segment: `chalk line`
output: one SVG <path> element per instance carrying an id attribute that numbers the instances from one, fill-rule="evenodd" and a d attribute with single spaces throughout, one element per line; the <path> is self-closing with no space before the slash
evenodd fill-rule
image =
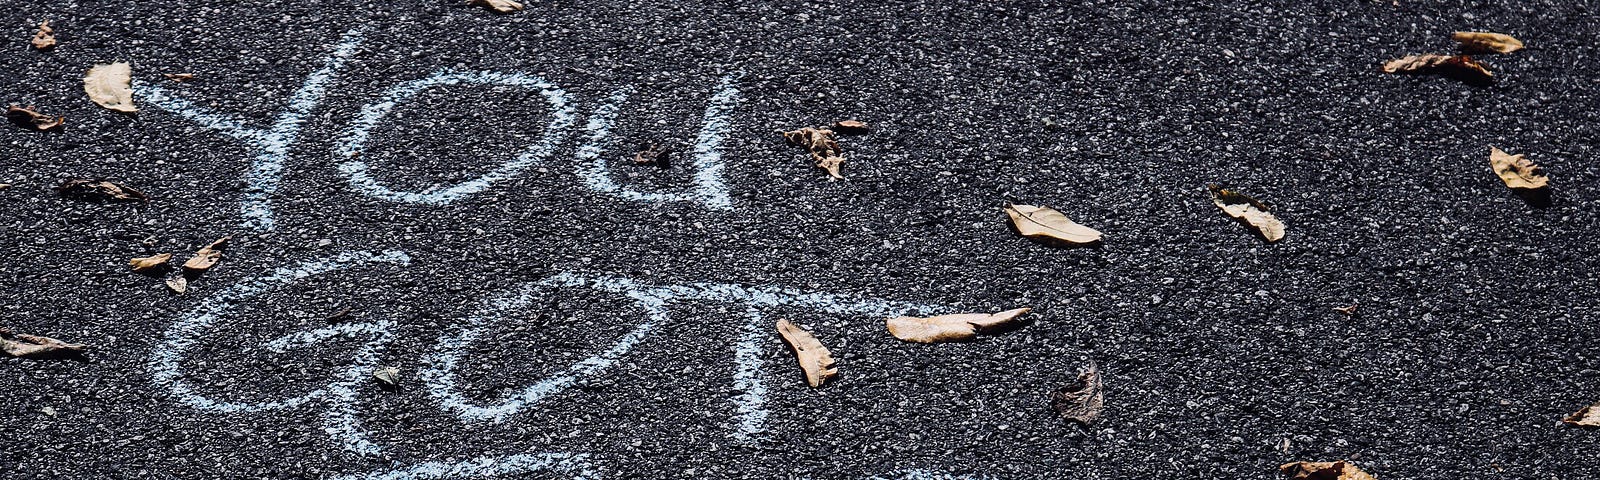
<path id="1" fill-rule="evenodd" d="M 486 189 L 492 184 L 516 176 L 532 165 L 548 157 L 561 143 L 574 121 L 573 111 L 563 90 L 539 77 L 525 74 L 484 71 L 455 72 L 443 69 L 428 77 L 403 83 L 389 89 L 380 101 L 365 106 L 335 148 L 335 161 L 343 161 L 338 166 L 355 190 L 374 197 L 400 202 L 439 205 L 447 204 Z M 551 105 L 552 119 L 539 142 L 484 175 L 451 186 L 435 185 L 422 192 L 405 192 L 392 190 L 374 178 L 367 163 L 359 160 L 358 155 L 366 154 L 364 149 L 372 131 L 397 105 L 430 88 L 459 84 L 480 84 L 514 86 L 538 90 Z"/>
<path id="2" fill-rule="evenodd" d="M 575 480 L 584 480 L 598 478 L 593 466 L 588 463 L 588 454 L 550 453 L 512 455 L 499 457 L 485 456 L 458 462 L 428 462 L 398 470 L 338 476 L 334 480 L 419 480 L 471 478 L 508 475 L 541 471 L 565 473 Z M 552 478 L 544 475 L 537 478 Z"/>
<path id="3" fill-rule="evenodd" d="M 291 334 L 266 342 L 262 346 L 270 351 L 282 353 L 291 348 L 306 347 L 337 337 L 364 336 L 370 337 L 358 351 L 353 361 L 327 386 L 293 398 L 260 402 L 237 402 L 214 399 L 198 392 L 187 380 L 181 362 L 198 346 L 207 332 L 240 304 L 268 291 L 288 285 L 304 278 L 372 263 L 408 265 L 411 259 L 401 251 L 368 252 L 354 251 L 277 269 L 264 276 L 244 280 L 220 292 L 206 303 L 182 315 L 165 333 L 164 340 L 153 352 L 150 364 L 154 383 L 169 390 L 177 400 L 194 408 L 227 413 L 259 412 L 294 408 L 316 400 L 326 400 L 331 406 L 324 416 L 324 430 L 347 450 L 364 454 L 378 453 L 382 449 L 368 440 L 354 411 L 358 399 L 354 387 L 374 368 L 379 350 L 389 339 L 393 323 L 388 321 L 342 324 Z"/>
<path id="4" fill-rule="evenodd" d="M 276 227 L 270 198 L 279 188 L 285 163 L 306 118 L 324 97 L 327 87 L 348 58 L 356 52 L 364 39 L 361 31 L 353 30 L 343 35 L 331 55 L 325 59 L 323 65 L 307 77 L 299 89 L 292 95 L 286 108 L 276 116 L 272 128 L 265 130 L 249 127 L 235 116 L 214 111 L 178 97 L 162 87 L 135 83 L 134 90 L 141 100 L 178 115 L 201 126 L 241 141 L 254 156 L 245 178 L 247 185 L 241 205 L 241 211 L 247 227 L 262 231 L 271 231 Z"/>
<path id="5" fill-rule="evenodd" d="M 752 442 L 756 436 L 765 431 L 765 422 L 768 415 L 766 404 L 767 389 L 764 383 L 763 375 L 764 371 L 761 356 L 762 340 L 767 332 L 761 311 L 754 307 L 749 307 L 746 311 L 747 319 L 740 333 L 740 337 L 735 347 L 735 367 L 733 387 L 739 394 L 734 398 L 736 412 L 738 416 L 738 428 L 733 433 L 734 439 L 743 442 Z"/>
<path id="6" fill-rule="evenodd" d="M 726 76 L 710 97 L 702 119 L 702 125 L 692 149 L 695 185 L 689 191 L 676 193 L 643 192 L 616 184 L 607 172 L 607 160 L 601 155 L 609 142 L 610 130 L 620 106 L 626 101 L 632 90 L 626 88 L 617 91 L 595 109 L 585 127 L 587 135 L 575 154 L 578 164 L 577 173 L 591 189 L 628 200 L 655 202 L 678 201 L 694 201 L 714 210 L 728 210 L 732 208 L 723 176 L 723 165 L 720 148 L 731 127 L 731 115 L 740 98 L 735 76 Z"/>

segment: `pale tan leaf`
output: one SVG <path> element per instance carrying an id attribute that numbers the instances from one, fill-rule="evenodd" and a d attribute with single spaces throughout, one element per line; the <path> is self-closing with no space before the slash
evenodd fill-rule
<path id="1" fill-rule="evenodd" d="M 44 20 L 40 24 L 36 33 L 31 40 L 31 43 L 34 48 L 41 50 L 47 50 L 55 47 L 57 43 L 53 35 L 53 30 L 49 25 L 49 20 Z"/>
<path id="2" fill-rule="evenodd" d="M 839 179 L 844 179 L 841 173 L 841 167 L 844 162 L 844 158 L 840 156 L 830 156 L 817 160 L 816 166 L 825 170 L 832 178 Z"/>
<path id="3" fill-rule="evenodd" d="M 1495 174 L 1510 188 L 1536 190 L 1548 187 L 1548 179 L 1539 166 L 1526 159 L 1523 154 L 1511 155 L 1495 147 L 1491 146 L 1490 158 L 1491 166 Z"/>
<path id="4" fill-rule="evenodd" d="M 1520 40 L 1505 34 L 1486 32 L 1471 32 L 1459 31 L 1453 33 L 1452 38 L 1460 43 L 1463 48 L 1471 51 L 1494 52 L 1503 54 L 1513 52 L 1521 49 L 1525 46 Z"/>
<path id="5" fill-rule="evenodd" d="M 481 6 L 498 13 L 511 13 L 525 9 L 524 4 L 511 0 L 468 0 L 468 5 Z"/>
<path id="6" fill-rule="evenodd" d="M 820 387 L 829 379 L 837 375 L 835 363 L 828 349 L 824 346 L 810 333 L 793 324 L 787 320 L 779 320 L 775 326 L 784 340 L 792 349 L 807 379 L 807 383 L 812 387 Z"/>
<path id="7" fill-rule="evenodd" d="M 1600 427 L 1600 402 L 1584 407 L 1571 415 L 1563 419 L 1564 423 L 1571 425 L 1583 427 Z"/>
<path id="8" fill-rule="evenodd" d="M 39 359 L 58 358 L 72 355 L 85 349 L 84 345 L 69 343 L 46 337 L 17 333 L 5 328 L 0 328 L 0 351 L 9 356 L 18 358 Z"/>
<path id="9" fill-rule="evenodd" d="M 14 104 L 9 106 L 6 113 L 8 118 L 12 123 L 40 131 L 45 131 L 59 128 L 64 125 L 64 116 L 52 116 L 38 112 L 34 106 L 22 107 Z"/>
<path id="10" fill-rule="evenodd" d="M 1032 310 L 1025 307 L 992 314 L 973 313 L 944 315 L 929 317 L 914 317 L 904 316 L 892 318 L 886 321 L 887 328 L 892 335 L 901 340 L 919 343 L 933 343 L 968 340 L 976 336 L 979 331 L 990 331 L 1002 328 L 1015 322 L 1017 317 Z"/>
<path id="11" fill-rule="evenodd" d="M 868 124 L 864 122 L 851 119 L 853 120 L 843 120 L 839 121 L 834 124 L 834 129 L 843 133 L 865 133 L 870 129 Z"/>
<path id="12" fill-rule="evenodd" d="M 131 66 L 125 62 L 118 62 L 107 65 L 97 65 L 90 69 L 84 79 L 84 88 L 91 100 L 103 107 L 111 110 L 128 113 L 138 112 L 132 100 L 131 77 Z"/>
<path id="13" fill-rule="evenodd" d="M 399 369 L 394 367 L 382 367 L 373 372 L 373 377 L 382 385 L 388 387 L 394 387 L 399 385 Z"/>
<path id="14" fill-rule="evenodd" d="M 1041 206 L 1012 204 L 1005 207 L 1005 211 L 1020 234 L 1029 238 L 1051 240 L 1077 245 L 1093 244 L 1102 240 L 1101 232 L 1074 222 L 1062 213 L 1051 208 Z"/>
<path id="15" fill-rule="evenodd" d="M 1354 465 L 1345 461 L 1329 462 L 1307 462 L 1302 461 L 1284 464 L 1280 466 L 1280 472 L 1291 475 L 1290 480 L 1377 480 L 1373 476 L 1363 471 Z"/>
<path id="16" fill-rule="evenodd" d="M 163 73 L 162 75 L 172 81 L 182 83 L 193 79 L 197 76 L 192 73 Z"/>
<path id="17" fill-rule="evenodd" d="M 188 285 L 187 278 L 181 274 L 175 274 L 166 278 L 164 282 L 167 287 L 175 293 L 181 294 L 186 293 Z"/>
<path id="18" fill-rule="evenodd" d="M 812 161 L 817 168 L 824 169 L 833 179 L 844 179 L 840 171 L 845 160 L 842 156 L 841 150 L 835 139 L 835 134 L 833 130 L 809 127 L 782 133 L 788 143 L 807 148 L 810 152 Z"/>
<path id="19" fill-rule="evenodd" d="M 1212 184 L 1207 187 L 1211 190 L 1214 203 L 1229 216 L 1243 221 L 1258 231 L 1269 243 L 1281 240 L 1285 235 L 1285 226 L 1282 222 L 1269 212 L 1268 207 L 1260 202 L 1244 194 Z"/>
<path id="20" fill-rule="evenodd" d="M 222 248 L 232 237 L 223 237 L 202 248 L 192 257 L 184 263 L 183 268 L 192 271 L 204 271 L 212 267 L 220 260 L 222 253 Z"/>
<path id="21" fill-rule="evenodd" d="M 1387 73 L 1413 73 L 1417 74 L 1436 73 L 1454 76 L 1464 80 L 1483 82 L 1492 80 L 1493 76 L 1486 66 L 1467 55 L 1420 54 L 1407 56 L 1386 62 L 1382 69 Z"/>
<path id="22" fill-rule="evenodd" d="M 1102 380 L 1097 367 L 1092 364 L 1089 368 L 1079 374 L 1074 384 L 1067 385 L 1051 393 L 1052 408 L 1065 419 L 1087 425 L 1097 419 L 1104 407 L 1103 388 Z"/>
<path id="23" fill-rule="evenodd" d="M 127 201 L 148 201 L 149 197 L 142 192 L 138 190 L 108 181 L 76 178 L 69 178 L 55 188 L 59 193 L 66 196 L 104 200 Z"/>
<path id="24" fill-rule="evenodd" d="M 140 257 L 131 259 L 129 263 L 132 269 L 136 272 L 145 272 L 157 270 L 165 265 L 174 255 L 170 253 L 164 253 L 147 257 Z"/>

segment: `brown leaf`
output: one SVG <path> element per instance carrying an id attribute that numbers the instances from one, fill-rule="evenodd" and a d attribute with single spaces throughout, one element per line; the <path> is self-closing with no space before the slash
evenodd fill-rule
<path id="1" fill-rule="evenodd" d="M 40 359 L 58 358 L 70 356 L 85 349 L 84 345 L 68 343 L 51 338 L 18 333 L 5 328 L 0 328 L 0 350 L 9 356 L 17 358 Z"/>
<path id="2" fill-rule="evenodd" d="M 1412 73 L 1419 74 L 1436 73 L 1454 76 L 1465 80 L 1481 82 L 1491 81 L 1493 77 L 1492 73 L 1481 63 L 1466 55 L 1420 54 L 1422 55 L 1411 55 L 1388 61 L 1383 67 L 1384 73 Z"/>
<path id="3" fill-rule="evenodd" d="M 197 251 L 193 257 L 192 257 L 183 264 L 183 269 L 191 271 L 203 271 L 207 270 L 213 266 L 220 260 L 222 253 L 222 248 L 232 237 L 224 237 L 217 240 Z"/>
<path id="4" fill-rule="evenodd" d="M 1291 475 L 1290 480 L 1376 480 L 1373 476 L 1363 471 L 1357 467 L 1345 461 L 1329 462 L 1306 462 L 1302 461 L 1280 465 L 1280 472 Z"/>
<path id="5" fill-rule="evenodd" d="M 1268 211 L 1268 207 L 1255 199 L 1234 190 L 1223 188 L 1215 184 L 1207 186 L 1211 191 L 1214 203 L 1229 216 L 1243 221 L 1258 231 L 1269 243 L 1281 240 L 1285 235 L 1285 225 Z"/>
<path id="6" fill-rule="evenodd" d="M 1051 402 L 1052 408 L 1065 419 L 1087 425 L 1097 419 L 1103 408 L 1103 389 L 1102 380 L 1097 367 L 1091 363 L 1090 367 L 1079 374 L 1074 384 L 1065 386 L 1051 393 Z"/>
<path id="7" fill-rule="evenodd" d="M 1596 403 L 1592 405 L 1584 407 L 1571 415 L 1563 419 L 1563 422 L 1567 424 L 1582 427 L 1600 427 L 1600 403 Z"/>
<path id="8" fill-rule="evenodd" d="M 1459 31 L 1453 33 L 1452 38 L 1460 43 L 1463 48 L 1469 51 L 1505 53 L 1510 53 L 1522 49 L 1524 45 L 1521 41 L 1508 35 L 1489 32 L 1469 32 Z"/>
<path id="9" fill-rule="evenodd" d="M 7 108 L 7 117 L 12 123 L 39 131 L 45 131 L 55 129 L 64 125 L 64 117 L 43 114 L 37 111 L 34 106 L 22 107 L 13 104 Z"/>
<path id="10" fill-rule="evenodd" d="M 1011 204 L 1004 208 L 1018 232 L 1023 236 L 1033 239 L 1041 239 L 1061 242 L 1073 245 L 1088 245 L 1102 241 L 1101 232 L 1074 222 L 1062 213 L 1051 208 L 1040 206 Z"/>
<path id="11" fill-rule="evenodd" d="M 868 123 L 856 120 L 842 120 L 834 123 L 834 129 L 842 133 L 853 134 L 866 133 L 869 129 Z"/>
<path id="12" fill-rule="evenodd" d="M 1348 306 L 1340 307 L 1334 307 L 1333 310 L 1345 315 L 1354 315 L 1359 307 L 1359 303 L 1354 303 Z"/>
<path id="13" fill-rule="evenodd" d="M 1492 169 L 1508 187 L 1515 189 L 1537 190 L 1548 187 L 1548 179 L 1539 166 L 1526 159 L 1523 154 L 1511 155 L 1491 145 L 1490 160 Z"/>
<path id="14" fill-rule="evenodd" d="M 902 316 L 888 319 L 885 324 L 892 336 L 905 341 L 920 343 L 932 343 L 968 340 L 975 337 L 978 331 L 992 331 L 1013 323 L 1017 317 L 1032 310 L 1025 307 L 992 314 L 981 314 L 975 313 L 944 315 L 923 318 Z"/>
<path id="15" fill-rule="evenodd" d="M 467 5 L 481 6 L 498 13 L 511 13 L 523 10 L 524 4 L 511 0 L 468 0 Z"/>
<path id="16" fill-rule="evenodd" d="M 186 293 L 188 284 L 187 278 L 181 274 L 175 274 L 166 278 L 164 282 L 167 287 L 174 292 L 180 294 Z"/>
<path id="17" fill-rule="evenodd" d="M 49 20 L 44 20 L 40 24 L 36 33 L 32 38 L 31 43 L 34 48 L 41 50 L 47 50 L 55 47 L 57 43 L 53 35 L 53 30 L 49 25 Z"/>
<path id="18" fill-rule="evenodd" d="M 780 319 L 776 325 L 781 336 L 794 352 L 805 374 L 808 384 L 812 387 L 820 387 L 829 379 L 837 375 L 837 370 L 834 366 L 835 362 L 828 349 L 824 346 L 810 333 L 788 321 Z"/>
<path id="19" fill-rule="evenodd" d="M 134 272 L 145 272 L 154 271 L 165 266 L 168 261 L 174 256 L 170 253 L 164 253 L 147 257 L 142 257 L 131 259 L 129 263 Z"/>
<path id="20" fill-rule="evenodd" d="M 831 177 L 837 179 L 844 179 L 840 172 L 841 166 L 845 160 L 838 144 L 835 140 L 835 134 L 833 130 L 808 127 L 782 133 L 788 143 L 806 148 L 810 151 L 815 167 L 826 170 Z"/>
<path id="21" fill-rule="evenodd" d="M 668 156 L 670 153 L 670 148 L 651 143 L 643 146 L 642 150 L 638 151 L 633 158 L 633 163 L 637 165 L 653 165 L 665 168 L 669 165 Z"/>
<path id="22" fill-rule="evenodd" d="M 90 69 L 84 79 L 84 88 L 91 100 L 103 107 L 112 110 L 127 113 L 132 113 L 138 110 L 133 104 L 131 84 L 131 66 L 125 62 L 117 62 L 107 65 L 97 65 Z"/>
<path id="23" fill-rule="evenodd" d="M 62 195 L 85 198 L 93 198 L 103 200 L 128 201 L 148 201 L 150 197 L 135 189 L 104 180 L 95 180 L 76 178 L 69 178 L 55 188 Z"/>
<path id="24" fill-rule="evenodd" d="M 191 80 L 195 78 L 195 74 L 191 73 L 163 73 L 162 75 L 172 81 L 182 83 Z"/>

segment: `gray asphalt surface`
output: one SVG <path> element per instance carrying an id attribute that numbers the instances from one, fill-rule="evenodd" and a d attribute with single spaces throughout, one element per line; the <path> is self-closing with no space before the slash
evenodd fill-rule
<path id="1" fill-rule="evenodd" d="M 1142 478 L 1273 479 L 1281 462 L 1351 458 L 1381 479 L 1600 479 L 1600 432 L 1564 427 L 1558 419 L 1600 398 L 1600 337 L 1596 331 L 1600 171 L 1595 166 L 1600 79 L 1599 20 L 1588 2 L 1077 2 L 1004 5 L 974 2 L 540 2 L 507 16 L 445 0 L 388 2 L 1 2 L 0 97 L 69 118 L 59 134 L 0 127 L 0 248 L 0 314 L 9 328 L 93 345 L 81 361 L 0 360 L 0 476 L 7 478 L 324 478 L 546 452 L 581 455 L 597 478 Z M 716 301 L 673 303 L 669 320 L 611 368 L 497 423 L 468 423 L 444 408 L 416 374 L 484 299 L 560 272 L 621 276 L 656 285 L 714 282 L 942 305 L 961 312 L 1035 306 L 1031 326 L 964 344 L 910 345 L 887 336 L 879 317 L 776 308 L 764 315 L 805 323 L 839 356 L 840 379 L 810 390 L 774 332 L 760 338 L 769 421 L 754 441 L 737 441 L 733 357 L 745 309 Z M 414 205 L 375 198 L 353 189 L 331 153 L 358 112 L 393 86 L 444 68 L 525 72 L 563 87 L 579 114 L 573 136 L 542 164 L 451 205 Z M 400 389 L 355 383 L 355 414 L 382 454 L 350 454 L 325 428 L 326 399 L 268 412 L 227 413 L 186 405 L 151 368 L 174 323 L 228 289 L 286 266 L 354 251 L 404 250 L 409 265 L 373 264 L 312 277 L 236 305 L 180 362 L 199 394 L 254 403 L 321 390 L 348 369 L 363 340 L 343 337 L 277 354 L 262 343 L 339 323 L 394 322 L 376 362 L 402 369 Z M 469 180 L 538 139 L 551 117 L 543 96 L 521 89 L 462 85 L 429 89 L 399 106 L 374 132 L 362 157 L 385 184 L 412 190 Z M 241 143 L 145 101 L 135 116 L 101 110 L 82 95 L 81 75 L 96 62 L 130 61 L 136 80 L 266 129 L 347 30 L 366 36 L 305 122 L 272 203 L 277 229 L 251 230 L 239 213 L 253 154 Z M 621 339 L 645 314 L 619 296 L 568 289 L 534 302 L 479 336 L 459 367 L 463 395 L 484 402 L 558 372 Z M 617 88 L 633 86 L 605 155 L 618 182 L 642 188 L 684 188 L 695 174 L 682 150 L 668 169 L 630 165 L 635 143 L 692 144 L 712 90 L 731 73 L 741 93 L 722 152 L 732 209 L 624 200 L 588 189 L 575 173 L 577 139 L 590 111 Z M 1450 31 L 1482 29 L 1517 35 L 1528 50 L 1482 57 L 1500 77 L 1492 86 L 1376 72 L 1385 58 L 1454 49 Z M 1010 233 L 999 208 L 1007 201 L 1050 205 L 1107 234 L 1102 248 L 1050 249 Z M 843 138 L 848 181 L 831 182 L 773 132 L 847 118 L 871 122 L 871 134 Z M 236 236 L 223 261 L 179 296 L 125 266 L 129 257 L 190 252 L 223 235 Z M 1206 182 L 1232 184 L 1270 204 L 1289 227 L 1284 241 L 1267 245 L 1209 204 Z M 1046 396 L 1093 360 L 1105 372 L 1106 413 L 1086 429 L 1058 419 Z M 1515 196 L 1487 168 L 1488 145 L 1528 155 L 1552 175 L 1552 204 L 1540 209 Z M 108 177 L 150 193 L 149 204 L 103 203 L 58 197 L 50 188 L 65 177 Z M 26 47 L 35 24 L 50 18 L 61 46 L 45 54 Z M 176 71 L 199 76 L 180 85 L 159 76 Z M 508 478 L 566 478 L 552 469 Z M 1354 317 L 1331 309 L 1359 302 Z"/>

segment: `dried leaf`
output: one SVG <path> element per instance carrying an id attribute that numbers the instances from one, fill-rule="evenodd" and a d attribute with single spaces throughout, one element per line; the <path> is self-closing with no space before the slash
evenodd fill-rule
<path id="1" fill-rule="evenodd" d="M 174 256 L 170 253 L 164 253 L 147 257 L 142 257 L 131 259 L 129 263 L 134 272 L 145 272 L 154 271 L 165 266 L 168 261 Z"/>
<path id="2" fill-rule="evenodd" d="M 72 178 L 65 181 L 55 189 L 61 194 L 67 196 L 105 200 L 126 201 L 148 201 L 150 197 L 135 189 L 117 184 L 109 181 Z"/>
<path id="3" fill-rule="evenodd" d="M 58 358 L 72 355 L 85 349 L 84 345 L 68 343 L 51 338 L 18 333 L 5 328 L 0 328 L 0 350 L 9 356 L 17 358 L 40 359 Z"/>
<path id="4" fill-rule="evenodd" d="M 835 140 L 835 134 L 834 130 L 812 128 L 809 127 L 782 133 L 788 143 L 806 148 L 810 151 L 811 157 L 816 167 L 826 170 L 831 177 L 837 179 L 845 179 L 840 172 L 841 165 L 845 160 L 838 144 Z"/>
<path id="5" fill-rule="evenodd" d="M 662 146 L 652 143 L 641 146 L 643 147 L 633 158 L 633 163 L 637 165 L 653 165 L 664 168 L 669 165 L 668 156 L 671 148 Z"/>
<path id="6" fill-rule="evenodd" d="M 842 120 L 834 123 L 834 129 L 842 133 L 853 134 L 865 133 L 870 130 L 867 123 L 856 120 Z"/>
<path id="7" fill-rule="evenodd" d="M 64 117 L 43 114 L 37 111 L 34 106 L 22 107 L 13 104 L 7 108 L 7 118 L 14 124 L 40 131 L 45 131 L 55 129 L 64 125 Z"/>
<path id="8" fill-rule="evenodd" d="M 1521 41 L 1508 35 L 1489 32 L 1469 32 L 1459 31 L 1453 33 L 1452 38 L 1460 43 L 1463 48 L 1472 51 L 1484 52 L 1509 53 L 1522 49 L 1524 45 Z"/>
<path id="9" fill-rule="evenodd" d="M 373 374 L 374 379 L 378 381 L 382 385 L 390 387 L 398 386 L 399 378 L 399 369 L 394 367 L 384 367 L 376 370 Z"/>
<path id="10" fill-rule="evenodd" d="M 1539 166 L 1526 159 L 1523 154 L 1511 155 L 1491 145 L 1490 160 L 1492 169 L 1509 188 L 1535 190 L 1548 187 L 1548 179 Z"/>
<path id="11" fill-rule="evenodd" d="M 468 0 L 467 5 L 481 6 L 498 13 L 511 13 L 523 10 L 525 5 L 512 0 Z"/>
<path id="12" fill-rule="evenodd" d="M 41 50 L 47 50 L 56 46 L 56 41 L 53 35 L 53 30 L 49 25 L 49 20 L 45 20 L 38 26 L 38 30 L 32 38 L 31 43 L 34 48 Z"/>
<path id="13" fill-rule="evenodd" d="M 1449 75 L 1472 81 L 1489 81 L 1493 79 L 1492 73 L 1481 63 L 1466 55 L 1454 55 L 1423 54 L 1419 55 L 1411 55 L 1389 61 L 1383 67 L 1384 73 L 1413 73 L 1417 74 L 1436 73 Z"/>
<path id="14" fill-rule="evenodd" d="M 220 260 L 222 253 L 222 248 L 232 237 L 224 237 L 217 240 L 197 251 L 193 257 L 192 257 L 183 264 L 183 269 L 191 271 L 203 271 L 207 270 L 213 266 Z"/>
<path id="15" fill-rule="evenodd" d="M 1290 480 L 1376 480 L 1373 476 L 1363 471 L 1354 465 L 1344 461 L 1335 462 L 1297 462 L 1280 465 L 1280 472 L 1291 475 Z"/>
<path id="16" fill-rule="evenodd" d="M 164 282 L 167 287 L 174 292 L 180 294 L 186 293 L 188 284 L 187 278 L 181 274 L 175 274 L 166 278 Z"/>
<path id="17" fill-rule="evenodd" d="M 162 75 L 172 81 L 182 83 L 191 80 L 195 78 L 195 74 L 191 73 L 163 73 Z"/>
<path id="18" fill-rule="evenodd" d="M 825 170 L 832 178 L 839 179 L 845 179 L 841 174 L 841 167 L 845 158 L 838 156 L 829 156 L 818 160 L 816 166 Z"/>
<path id="19" fill-rule="evenodd" d="M 1014 323 L 1015 318 L 1032 310 L 1025 307 L 992 314 L 981 314 L 975 313 L 944 315 L 923 318 L 902 316 L 887 320 L 886 325 L 890 333 L 897 338 L 908 342 L 927 343 L 968 340 L 976 336 L 979 331 L 992 331 Z"/>
<path id="20" fill-rule="evenodd" d="M 1102 380 L 1097 367 L 1091 363 L 1090 367 L 1079 374 L 1075 383 L 1059 389 L 1051 393 L 1051 402 L 1052 408 L 1065 419 L 1087 425 L 1097 419 L 1103 408 L 1103 389 Z"/>
<path id="21" fill-rule="evenodd" d="M 1600 427 L 1600 402 L 1584 407 L 1571 415 L 1563 419 L 1564 423 L 1571 425 L 1583 427 Z"/>
<path id="22" fill-rule="evenodd" d="M 1359 303 L 1354 303 L 1348 306 L 1340 307 L 1334 307 L 1333 310 L 1345 315 L 1354 315 L 1359 307 Z"/>
<path id="23" fill-rule="evenodd" d="M 1074 222 L 1062 213 L 1054 209 L 1042 206 L 1010 204 L 1006 206 L 1005 210 L 1018 232 L 1027 238 L 1052 240 L 1075 245 L 1087 245 L 1102 241 L 1101 232 Z"/>
<path id="24" fill-rule="evenodd" d="M 776 325 L 777 329 L 784 340 L 793 350 L 805 374 L 808 384 L 812 387 L 820 387 L 829 379 L 837 375 L 837 370 L 834 366 L 835 362 L 828 349 L 824 346 L 810 333 L 786 320 L 779 320 Z"/>
<path id="25" fill-rule="evenodd" d="M 128 113 L 138 112 L 133 103 L 131 84 L 131 66 L 125 62 L 117 62 L 107 65 L 97 65 L 90 69 L 84 79 L 84 88 L 91 100 L 103 107 L 111 110 Z"/>
<path id="26" fill-rule="evenodd" d="M 1212 184 L 1208 186 L 1211 191 L 1214 203 L 1228 215 L 1234 218 L 1242 220 L 1257 230 L 1269 243 L 1281 240 L 1285 234 L 1285 225 L 1268 211 L 1268 207 L 1260 202 L 1248 196 L 1233 190 L 1223 188 L 1216 184 Z"/>

